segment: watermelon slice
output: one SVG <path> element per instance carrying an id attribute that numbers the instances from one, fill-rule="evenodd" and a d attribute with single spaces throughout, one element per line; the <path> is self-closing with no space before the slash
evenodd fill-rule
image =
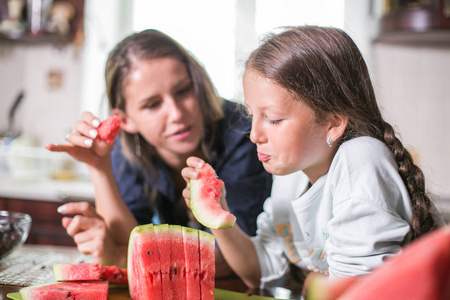
<path id="1" fill-rule="evenodd" d="M 97 282 L 62 282 L 36 285 L 23 288 L 19 290 L 20 295 L 22 300 L 46 300 L 50 299 L 54 300 L 65 299 L 103 300 L 107 300 L 108 296 L 108 282 L 95 281 Z"/>
<path id="2" fill-rule="evenodd" d="M 184 250 L 185 268 L 186 280 L 186 299 L 201 299 L 200 292 L 200 281 L 199 277 L 200 273 L 200 263 L 199 240 L 199 231 L 191 228 L 186 227 L 182 227 L 183 240 Z"/>
<path id="3" fill-rule="evenodd" d="M 128 281 L 131 298 L 136 300 L 145 299 L 163 299 L 162 294 L 161 264 L 155 232 L 152 224 L 148 224 L 135 227 L 130 235 L 130 240 L 128 248 L 128 261 L 127 265 L 128 273 Z"/>
<path id="4" fill-rule="evenodd" d="M 204 231 L 199 231 L 199 242 L 200 264 L 200 284 L 201 300 L 214 300 L 214 296 L 215 260 L 215 237 L 211 234 Z"/>
<path id="5" fill-rule="evenodd" d="M 198 170 L 200 174 L 198 179 L 191 179 L 190 184 L 190 206 L 193 214 L 197 221 L 206 227 L 215 229 L 232 227 L 235 223 L 236 217 L 229 212 L 222 209 L 220 205 L 220 197 L 221 195 L 220 188 L 224 183 L 218 179 L 214 170 L 208 163 L 203 168 Z"/>
<path id="6" fill-rule="evenodd" d="M 121 119 L 116 116 L 111 116 L 101 122 L 97 129 L 98 133 L 97 137 L 109 144 L 113 144 L 116 137 L 120 131 L 121 125 Z"/>
<path id="7" fill-rule="evenodd" d="M 371 300 L 380 299 L 401 300 L 405 299 L 426 300 L 434 299 L 439 300 L 450 299 L 450 226 L 448 225 L 424 236 L 404 248 L 402 253 L 392 257 L 370 274 L 359 277 L 348 285 L 350 279 L 338 279 L 334 281 L 324 281 L 317 277 L 312 278 L 308 287 L 308 299 L 317 300 L 331 300 L 335 299 L 350 300 Z M 337 288 L 341 291 L 336 295 L 329 292 Z"/>
<path id="8" fill-rule="evenodd" d="M 118 268 L 117 266 L 101 266 L 97 263 L 80 263 L 78 264 L 59 264 L 53 265 L 53 271 L 54 277 L 56 281 L 107 281 L 112 284 L 123 285 L 128 285 L 127 269 Z"/>
<path id="9" fill-rule="evenodd" d="M 53 274 L 56 281 L 91 281 L 100 280 L 101 276 L 101 272 L 100 267 L 98 263 L 80 263 L 78 264 L 59 264 L 53 265 Z"/>
<path id="10" fill-rule="evenodd" d="M 215 240 L 214 236 L 205 232 L 181 226 L 164 224 L 155 226 L 149 224 L 135 227 L 131 233 L 128 251 L 128 272 L 129 288 L 132 300 L 149 299 L 177 300 L 182 299 L 214 299 L 214 284 L 215 266 L 214 262 Z"/>

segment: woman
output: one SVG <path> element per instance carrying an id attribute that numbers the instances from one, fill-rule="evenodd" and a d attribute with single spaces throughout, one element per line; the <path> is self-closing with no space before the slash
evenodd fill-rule
<path id="1" fill-rule="evenodd" d="M 135 225 L 153 222 L 175 224 L 201 228 L 189 213 L 182 197 L 182 191 L 185 186 L 181 173 L 188 157 L 197 156 L 213 165 L 227 186 L 231 212 L 241 219 L 239 225 L 250 235 L 254 235 L 256 230 L 256 217 L 262 210 L 263 202 L 270 192 L 271 178 L 257 159 L 255 147 L 247 137 L 251 124 L 240 114 L 240 105 L 219 98 L 205 71 L 188 52 L 172 39 L 157 30 L 147 30 L 131 35 L 120 42 L 110 54 L 106 66 L 105 75 L 108 99 L 113 114 L 121 119 L 121 134 L 113 147 L 96 138 L 99 120 L 90 113 L 84 113 L 81 120 L 74 125 L 74 130 L 67 138 L 69 145 L 48 145 L 50 151 L 65 151 L 76 159 L 87 163 L 90 175 L 95 188 L 95 208 L 81 203 L 65 204 L 59 211 L 65 214 L 82 214 L 72 219 L 64 218 L 63 223 L 69 235 L 73 236 L 80 250 L 99 259 L 102 263 L 124 265 L 129 234 Z M 217 276 L 228 275 L 226 268 L 222 271 L 221 254 L 217 252 Z"/>

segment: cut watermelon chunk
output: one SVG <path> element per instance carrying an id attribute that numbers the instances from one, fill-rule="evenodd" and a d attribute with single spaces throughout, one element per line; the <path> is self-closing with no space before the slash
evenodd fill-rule
<path id="1" fill-rule="evenodd" d="M 200 264 L 200 284 L 201 300 L 214 300 L 214 295 L 215 261 L 215 237 L 211 234 L 204 231 L 199 231 L 199 242 Z"/>
<path id="2" fill-rule="evenodd" d="M 80 263 L 78 264 L 59 264 L 53 265 L 53 274 L 56 281 L 91 281 L 100 280 L 101 276 L 101 271 L 100 267 L 98 263 Z"/>
<path id="3" fill-rule="evenodd" d="M 79 299 L 90 300 L 107 300 L 108 294 L 108 282 L 103 282 L 98 281 L 94 282 L 62 282 L 36 285 L 23 288 L 19 290 L 20 295 L 22 300 L 46 300 L 50 299 L 55 300 Z"/>
<path id="4" fill-rule="evenodd" d="M 128 250 L 128 262 L 127 266 L 128 272 L 128 281 L 131 298 L 136 300 L 145 299 L 163 299 L 162 294 L 161 261 L 154 229 L 153 224 L 148 224 L 135 227 L 130 235 L 130 240 Z"/>
<path id="5" fill-rule="evenodd" d="M 113 144 L 116 137 L 120 131 L 121 125 L 121 119 L 116 116 L 111 116 L 101 122 L 97 129 L 98 133 L 97 137 L 109 144 Z"/>
<path id="6" fill-rule="evenodd" d="M 54 277 L 56 281 L 107 281 L 112 284 L 123 285 L 128 285 L 127 269 L 119 268 L 116 266 L 101 266 L 97 263 L 80 263 L 78 264 L 59 264 L 53 265 L 53 271 Z"/>
<path id="7" fill-rule="evenodd" d="M 127 269 L 116 267 L 118 266 L 112 265 L 114 266 L 100 266 L 101 272 L 101 276 L 100 280 L 105 280 L 109 282 L 111 284 L 124 285 L 128 285 L 128 282 Z"/>
<path id="8" fill-rule="evenodd" d="M 235 223 L 236 217 L 229 212 L 222 209 L 220 205 L 220 197 L 221 195 L 220 188 L 224 183 L 218 179 L 214 170 L 208 163 L 203 168 L 199 170 L 199 179 L 190 179 L 190 207 L 194 216 L 198 222 L 207 227 L 216 229 L 221 228 L 227 228 L 232 227 Z"/>
<path id="9" fill-rule="evenodd" d="M 200 264 L 199 241 L 199 235 L 198 230 L 186 227 L 182 227 L 183 240 L 184 248 L 185 270 L 186 276 L 186 299 L 201 299 L 200 292 Z"/>
<path id="10" fill-rule="evenodd" d="M 165 224 L 153 226 L 150 224 L 138 226 L 132 231 L 128 251 L 128 270 L 129 288 L 132 299 L 136 300 L 145 299 L 161 300 L 198 299 L 214 299 L 214 284 L 215 266 L 214 261 L 215 239 L 211 234 L 182 226 Z M 155 278 L 148 274 L 159 274 L 159 290 L 155 292 Z M 149 259 L 149 253 L 154 251 L 158 253 L 159 261 Z M 154 280 L 143 280 L 146 276 Z"/>

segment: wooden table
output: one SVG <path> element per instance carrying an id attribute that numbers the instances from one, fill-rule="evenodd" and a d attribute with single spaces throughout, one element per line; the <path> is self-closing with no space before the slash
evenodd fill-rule
<path id="1" fill-rule="evenodd" d="M 54 281 L 52 269 L 52 265 L 62 263 L 72 263 L 91 262 L 92 258 L 81 254 L 75 247 L 35 245 L 28 245 L 26 244 L 6 258 L 0 260 L 0 300 L 7 300 L 7 294 L 19 291 L 22 287 Z M 277 299 L 300 299 L 300 290 L 291 288 L 279 287 L 274 287 L 267 289 L 260 290 L 247 288 L 241 280 L 235 277 L 230 278 L 216 279 L 215 286 L 219 289 L 236 292 L 243 293 L 241 299 L 258 299 L 258 296 L 277 297 Z M 110 288 L 108 300 L 120 299 L 127 300 L 131 299 L 127 288 Z M 230 299 L 236 299 L 236 297 L 230 297 Z"/>

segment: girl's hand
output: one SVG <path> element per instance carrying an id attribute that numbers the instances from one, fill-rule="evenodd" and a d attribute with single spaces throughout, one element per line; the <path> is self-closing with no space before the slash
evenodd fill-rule
<path id="1" fill-rule="evenodd" d="M 105 142 L 96 138 L 98 134 L 97 129 L 100 123 L 99 119 L 97 118 L 89 112 L 84 112 L 82 115 L 82 119 L 76 122 L 73 127 L 73 131 L 65 137 L 68 142 L 69 143 L 64 145 L 50 144 L 45 147 L 49 150 L 56 152 L 65 152 L 72 156 L 76 160 L 83 162 L 91 166 L 97 166 L 105 159 L 109 159 L 108 156 L 113 148 L 113 145 L 109 145 Z"/>
<path id="2" fill-rule="evenodd" d="M 182 194 L 185 200 L 187 206 L 190 208 L 190 179 L 199 179 L 199 171 L 204 167 L 206 163 L 201 159 L 197 157 L 189 157 L 187 160 L 187 167 L 182 169 L 181 174 L 184 179 L 187 183 L 186 187 L 183 191 Z M 229 209 L 225 199 L 226 192 L 225 185 L 221 185 L 221 197 L 220 204 L 223 209 L 229 211 Z"/>
<path id="3" fill-rule="evenodd" d="M 79 251 L 85 255 L 90 255 L 102 265 L 109 265 L 113 264 L 122 267 L 126 267 L 126 245 L 118 245 L 113 238 L 103 219 L 97 213 L 94 207 L 86 202 L 75 202 L 71 203 L 66 203 L 57 210 L 64 215 L 71 214 L 76 216 L 72 217 L 62 217 L 62 225 L 66 230 L 67 234 L 73 237 Z"/>

